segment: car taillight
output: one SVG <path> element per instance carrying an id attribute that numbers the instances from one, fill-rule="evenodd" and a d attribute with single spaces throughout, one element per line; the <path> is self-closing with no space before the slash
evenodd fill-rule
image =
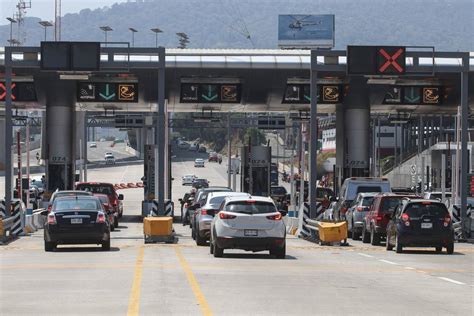
<path id="1" fill-rule="evenodd" d="M 383 217 L 379 215 L 380 216 L 376 216 L 376 221 L 380 221 L 384 218 Z"/>
<path id="2" fill-rule="evenodd" d="M 451 221 L 451 218 L 452 217 L 448 216 L 444 218 L 444 227 L 448 227 Z"/>
<path id="3" fill-rule="evenodd" d="M 408 214 L 404 213 L 403 215 L 402 213 L 401 220 L 404 222 L 405 226 L 410 226 L 410 219 Z"/>
<path id="4" fill-rule="evenodd" d="M 201 215 L 208 215 L 208 211 L 204 209 L 201 210 Z"/>
<path id="5" fill-rule="evenodd" d="M 106 218 L 104 213 L 100 212 L 99 212 L 97 216 L 97 218 L 96 222 L 99 223 L 104 223 L 106 222 Z"/>
<path id="6" fill-rule="evenodd" d="M 222 212 L 219 213 L 219 218 L 222 219 L 234 219 L 238 216 L 229 214 Z"/>
<path id="7" fill-rule="evenodd" d="M 49 225 L 52 225 L 57 224 L 56 218 L 54 213 L 49 213 L 51 214 L 48 214 L 47 220 Z"/>
<path id="8" fill-rule="evenodd" d="M 272 220 L 278 221 L 282 219 L 282 217 L 281 213 L 279 213 L 274 215 L 268 216 L 267 215 L 267 219 Z"/>
<path id="9" fill-rule="evenodd" d="M 345 214 L 347 212 L 348 208 L 346 207 L 341 207 L 341 209 L 340 209 L 342 214 Z"/>
<path id="10" fill-rule="evenodd" d="M 48 212 L 51 212 L 52 208 L 52 204 L 50 204 L 47 209 Z"/>
<path id="11" fill-rule="evenodd" d="M 358 208 L 357 206 L 357 211 L 362 212 L 365 208 L 361 206 L 359 206 Z"/>

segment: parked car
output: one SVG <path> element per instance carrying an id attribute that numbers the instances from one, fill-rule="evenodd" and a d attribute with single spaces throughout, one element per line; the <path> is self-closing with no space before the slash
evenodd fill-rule
<path id="1" fill-rule="evenodd" d="M 190 146 L 190 144 L 186 142 L 182 141 L 181 140 L 178 144 L 178 148 L 180 149 L 184 149 L 184 150 L 189 148 Z"/>
<path id="2" fill-rule="evenodd" d="M 286 254 L 286 228 L 282 218 L 287 212 L 278 211 L 272 199 L 268 197 L 263 197 L 252 196 L 248 197 L 227 197 L 221 205 L 218 216 L 214 216 L 211 225 L 210 248 L 210 253 L 217 257 L 222 257 L 224 253 L 225 249 L 241 249 L 254 252 L 259 251 L 269 250 L 271 255 L 284 260 Z"/>
<path id="3" fill-rule="evenodd" d="M 184 175 L 182 178 L 182 184 L 183 186 L 188 185 L 192 185 L 193 181 L 198 178 L 194 175 Z"/>
<path id="4" fill-rule="evenodd" d="M 365 217 L 368 212 L 370 207 L 372 204 L 374 197 L 378 193 L 359 193 L 356 198 L 352 204 L 349 208 L 346 214 L 346 220 L 348 224 L 348 232 L 349 236 L 351 236 L 353 240 L 358 240 L 362 233 L 362 228 L 364 223 Z"/>
<path id="5" fill-rule="evenodd" d="M 116 160 L 115 159 L 114 155 L 111 153 L 106 153 L 104 159 L 105 159 L 105 163 L 108 165 L 110 164 L 115 165 Z"/>
<path id="6" fill-rule="evenodd" d="M 403 195 L 390 193 L 380 193 L 375 196 L 372 204 L 367 214 L 366 214 L 362 228 L 362 240 L 365 244 L 370 242 L 373 245 L 379 245 L 382 238 L 386 238 L 386 228 L 391 214 L 396 208 L 403 198 L 416 197 L 414 194 Z"/>
<path id="7" fill-rule="evenodd" d="M 250 198 L 250 195 L 248 193 L 236 192 L 210 192 L 207 196 L 207 198 L 203 205 L 198 209 L 194 217 L 193 234 L 195 237 L 196 244 L 199 246 L 205 245 L 210 236 L 210 228 L 213 217 L 219 212 L 219 207 L 226 197 L 245 197 Z"/>
<path id="8" fill-rule="evenodd" d="M 402 253 L 404 247 L 435 247 L 437 252 L 441 252 L 444 247 L 449 255 L 454 252 L 454 231 L 452 225 L 451 217 L 445 205 L 437 200 L 411 199 L 403 199 L 401 203 L 393 213 L 387 227 L 387 238 L 386 249 L 391 250 L 395 247 L 396 253 Z"/>
<path id="9" fill-rule="evenodd" d="M 71 197 L 88 196 L 92 196 L 92 194 L 91 192 L 87 192 L 75 190 L 67 190 L 63 191 L 58 191 L 54 192 L 50 198 L 50 199 L 47 210 L 50 211 L 52 208 L 54 202 L 57 198 L 64 197 Z"/>
<path id="10" fill-rule="evenodd" d="M 97 148 L 97 144 L 94 142 L 93 142 L 89 144 L 89 148 Z"/>
<path id="11" fill-rule="evenodd" d="M 117 194 L 117 193 L 114 187 L 111 183 L 91 182 L 76 183 L 76 190 L 87 191 L 92 193 L 101 194 L 105 194 L 108 196 L 112 206 L 119 216 L 120 219 L 123 214 L 123 204 L 122 202 L 125 197 L 121 194 Z"/>
<path id="12" fill-rule="evenodd" d="M 196 159 L 195 159 L 194 163 L 194 167 L 205 167 L 205 164 L 204 159 L 198 158 Z"/>
<path id="13" fill-rule="evenodd" d="M 60 244 L 100 244 L 105 251 L 110 250 L 110 223 L 98 198 L 91 196 L 79 196 L 75 197 L 65 197 L 57 198 L 54 202 L 51 212 L 44 211 L 43 215 L 47 215 L 47 220 L 44 229 L 44 247 L 45 251 L 52 251 Z"/>
<path id="14" fill-rule="evenodd" d="M 94 194 L 100 201 L 105 211 L 109 218 L 109 221 L 111 224 L 110 228 L 112 232 L 113 231 L 118 227 L 119 221 L 119 217 L 118 213 L 113 207 L 108 196 L 104 194 Z"/>
<path id="15" fill-rule="evenodd" d="M 384 178 L 360 177 L 353 177 L 345 179 L 341 187 L 334 214 L 338 219 L 344 219 L 347 211 L 352 203 L 359 193 L 368 193 L 391 192 L 391 187 L 388 179 Z"/>

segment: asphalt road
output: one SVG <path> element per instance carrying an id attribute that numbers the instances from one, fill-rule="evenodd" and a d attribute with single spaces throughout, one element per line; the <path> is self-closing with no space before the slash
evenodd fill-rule
<path id="1" fill-rule="evenodd" d="M 291 236 L 287 236 L 287 256 L 285 260 L 274 259 L 265 252 L 253 253 L 238 251 L 226 251 L 224 258 L 217 259 L 209 255 L 209 247 L 198 247 L 191 238 L 189 228 L 178 223 L 174 224 L 179 240 L 177 244 L 144 244 L 140 208 L 143 193 L 141 189 L 122 190 L 125 197 L 124 217 L 117 231 L 112 233 L 112 250 L 104 253 L 96 246 L 60 246 L 56 252 L 44 253 L 42 231 L 0 247 L 0 315 L 222 315 L 430 315 L 472 315 L 474 303 L 474 247 L 470 244 L 455 244 L 455 255 L 435 254 L 433 249 L 409 250 L 403 254 L 385 251 L 385 247 L 375 247 L 352 241 L 348 247 L 323 247 Z M 205 168 L 193 168 L 194 153 L 179 153 L 173 164 L 173 175 L 176 180 L 173 185 L 175 203 L 189 187 L 181 187 L 181 175 L 191 173 L 208 178 L 212 185 L 226 185 L 226 166 L 207 162 Z M 89 170 L 89 179 L 113 182 L 139 182 L 143 168 L 138 165 L 131 165 Z"/>

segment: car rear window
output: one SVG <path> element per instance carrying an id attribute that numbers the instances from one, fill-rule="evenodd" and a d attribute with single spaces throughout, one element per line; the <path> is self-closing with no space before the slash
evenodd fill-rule
<path id="1" fill-rule="evenodd" d="M 374 197 L 364 197 L 362 201 L 362 206 L 371 206 L 373 202 Z"/>
<path id="2" fill-rule="evenodd" d="M 286 189 L 283 187 L 272 187 L 271 189 L 271 193 L 274 194 L 282 195 L 287 193 Z"/>
<path id="3" fill-rule="evenodd" d="M 226 205 L 225 210 L 231 212 L 247 214 L 258 214 L 273 213 L 277 211 L 274 204 L 266 202 L 244 201 L 237 202 L 233 202 Z"/>
<path id="4" fill-rule="evenodd" d="M 54 205 L 54 211 L 73 210 L 95 210 L 99 209 L 99 207 L 96 201 L 90 199 L 84 200 L 86 199 L 65 199 L 61 200 L 56 200 L 55 204 Z"/>
<path id="5" fill-rule="evenodd" d="M 383 198 L 383 201 L 380 210 L 380 212 L 385 213 L 389 213 L 394 211 L 398 205 L 399 205 L 400 201 L 403 197 L 393 197 L 389 198 Z"/>
<path id="6" fill-rule="evenodd" d="M 424 215 L 430 215 L 436 217 L 444 217 L 449 214 L 444 204 L 438 203 L 427 204 L 422 202 L 420 203 L 412 203 L 407 206 L 404 213 L 408 214 L 411 217 L 416 218 L 421 217 Z"/>
<path id="7" fill-rule="evenodd" d="M 346 199 L 350 200 L 354 200 L 356 197 L 358 193 L 371 193 L 390 192 L 390 185 L 387 181 L 386 183 L 369 183 L 365 184 L 357 183 L 350 183 L 347 187 Z"/>
<path id="8" fill-rule="evenodd" d="M 98 194 L 114 195 L 114 192 L 111 186 L 107 185 L 86 184 L 80 184 L 76 186 L 78 190 L 87 191 Z"/>
<path id="9" fill-rule="evenodd" d="M 109 200 L 107 196 L 100 196 L 98 197 L 101 203 L 109 203 Z"/>

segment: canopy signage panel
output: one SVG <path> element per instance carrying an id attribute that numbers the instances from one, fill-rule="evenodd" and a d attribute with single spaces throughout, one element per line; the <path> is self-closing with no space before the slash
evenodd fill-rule
<path id="1" fill-rule="evenodd" d="M 404 75 L 406 72 L 406 47 L 402 46 L 347 46 L 347 73 L 350 75 L 380 75 L 393 76 Z"/>
<path id="2" fill-rule="evenodd" d="M 87 42 L 43 41 L 41 44 L 41 70 L 50 71 L 96 71 L 100 70 L 100 42 Z"/>
<path id="3" fill-rule="evenodd" d="M 241 84 L 237 83 L 181 83 L 180 100 L 181 103 L 241 103 Z"/>
<path id="4" fill-rule="evenodd" d="M 11 97 L 13 102 L 37 102 L 37 97 L 34 82 L 12 82 L 12 93 Z M 5 82 L 0 82 L 0 102 L 4 102 L 6 98 L 6 86 Z"/>
<path id="5" fill-rule="evenodd" d="M 391 104 L 395 105 L 399 104 L 412 105 L 439 105 L 443 104 L 444 95 L 442 86 L 391 86 L 387 92 L 384 98 L 383 104 Z"/>
<path id="6" fill-rule="evenodd" d="M 77 86 L 77 102 L 90 102 L 113 103 L 138 103 L 138 83 L 123 82 L 79 82 Z"/>
<path id="7" fill-rule="evenodd" d="M 284 104 L 309 104 L 311 101 L 310 88 L 310 84 L 287 84 L 286 87 L 282 102 Z M 335 104 L 342 103 L 343 99 L 343 92 L 344 86 L 335 84 L 318 84 L 317 99 L 317 103 L 328 104 Z"/>
<path id="8" fill-rule="evenodd" d="M 278 44 L 280 48 L 333 48 L 335 43 L 334 39 L 335 29 L 335 16 L 330 14 L 326 15 L 305 15 L 279 15 L 278 22 Z"/>

